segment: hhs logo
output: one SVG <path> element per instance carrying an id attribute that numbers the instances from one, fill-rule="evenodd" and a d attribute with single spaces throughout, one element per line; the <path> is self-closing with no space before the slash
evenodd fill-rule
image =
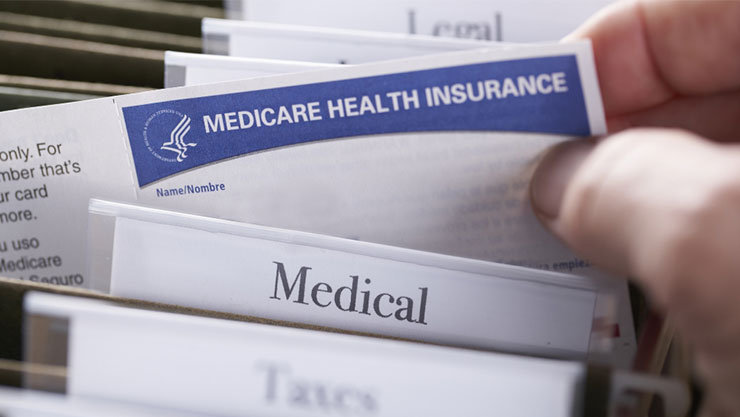
<path id="1" fill-rule="evenodd" d="M 194 147 L 198 144 L 194 142 L 186 142 L 186 137 L 191 128 L 191 118 L 178 111 L 170 109 L 164 109 L 158 111 L 150 116 L 146 121 L 143 132 L 144 141 L 148 150 L 157 158 L 165 162 L 181 162 L 188 157 L 187 152 L 190 148 Z"/>

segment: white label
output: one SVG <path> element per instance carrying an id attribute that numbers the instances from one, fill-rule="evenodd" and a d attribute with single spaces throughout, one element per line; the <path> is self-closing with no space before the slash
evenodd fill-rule
<path id="1" fill-rule="evenodd" d="M 512 276 L 503 265 L 459 262 L 469 269 L 478 268 L 478 273 L 454 268 L 456 263 L 434 254 L 413 253 L 404 261 L 403 250 L 392 259 L 376 255 L 371 249 L 362 254 L 322 247 L 322 237 L 318 236 L 300 244 L 290 244 L 291 232 L 277 232 L 284 242 L 262 237 L 259 229 L 241 228 L 242 236 L 148 222 L 120 217 L 116 219 L 111 286 L 111 295 L 255 316 L 455 345 L 538 354 L 584 358 L 588 351 L 597 288 L 569 288 L 559 275 L 530 271 L 539 282 L 528 281 L 526 275 Z M 424 265 L 425 260 L 437 266 Z M 334 246 L 342 247 L 341 239 Z"/>
<path id="2" fill-rule="evenodd" d="M 576 400 L 585 370 L 580 363 L 525 358 L 317 332 L 121 308 L 99 302 L 32 293 L 26 300 L 27 312 L 70 318 L 68 395 L 103 398 L 218 415 L 319 416 L 338 414 L 349 416 L 396 416 L 401 415 L 448 416 L 452 415 L 479 416 L 499 415 L 529 417 L 535 416 L 564 417 L 577 414 Z"/>

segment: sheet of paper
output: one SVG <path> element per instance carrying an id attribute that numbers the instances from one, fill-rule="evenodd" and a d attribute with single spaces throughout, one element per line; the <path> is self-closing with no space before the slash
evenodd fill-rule
<path id="1" fill-rule="evenodd" d="M 28 313 L 69 320 L 68 393 L 70 397 L 102 398 L 217 415 L 322 416 L 336 414 L 356 416 L 375 416 L 422 415 L 426 416 L 485 415 L 570 417 L 580 415 L 585 366 L 577 362 L 546 360 L 360 337 L 123 308 L 97 301 L 34 293 L 26 297 L 25 308 Z"/>
<path id="2" fill-rule="evenodd" d="M 32 281 L 74 286 L 86 286 L 84 257 L 87 220 L 85 215 L 90 197 L 104 195 L 111 199 L 132 200 L 136 198 L 126 145 L 121 139 L 120 124 L 113 99 L 105 98 L 75 103 L 4 112 L 0 112 L 0 131 L 4 135 L 0 146 L 0 275 Z"/>
<path id="3" fill-rule="evenodd" d="M 218 84 L 170 89 L 65 105 L 0 113 L 0 129 L 9 140 L 0 145 L 0 178 L 6 190 L 0 205 L 0 275 L 68 285 L 86 285 L 84 259 L 86 208 L 89 197 L 131 201 L 192 213 L 447 254 L 577 274 L 599 274 L 544 230 L 528 207 L 527 186 L 536 161 L 546 148 L 563 140 L 606 132 L 590 45 L 579 43 L 495 50 L 477 50 Z M 627 362 L 635 345 L 625 286 L 617 342 Z M 610 309 L 597 301 L 597 309 Z"/>
<path id="4" fill-rule="evenodd" d="M 300 0 L 226 0 L 227 14 L 232 19 L 321 26 L 464 38 L 513 42 L 533 42 L 558 40 L 569 33 L 595 12 L 613 2 L 609 0 L 461 0 L 454 1 L 438 0 L 376 0 L 371 2 L 355 0 L 320 0 L 308 2 Z"/>
<path id="5" fill-rule="evenodd" d="M 313 70 L 331 68 L 338 65 L 296 61 L 251 58 L 247 58 L 165 51 L 165 88 L 196 85 L 261 77 L 270 75 L 303 72 Z"/>
<path id="6" fill-rule="evenodd" d="M 253 58 L 262 58 L 338 64 L 357 64 L 454 51 L 485 48 L 498 48 L 504 45 L 495 42 L 455 39 L 436 38 L 431 36 L 407 35 L 378 32 L 277 24 L 216 19 L 203 19 L 203 33 L 204 51 L 208 53 Z"/>

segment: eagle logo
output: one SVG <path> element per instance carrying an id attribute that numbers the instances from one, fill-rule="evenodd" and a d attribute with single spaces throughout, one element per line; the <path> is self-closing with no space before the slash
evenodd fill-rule
<path id="1" fill-rule="evenodd" d="M 162 145 L 160 149 L 173 152 L 177 155 L 176 158 L 178 162 L 182 162 L 187 156 L 187 151 L 189 147 L 195 147 L 198 143 L 187 143 L 183 140 L 191 129 L 190 125 L 191 121 L 190 117 L 183 115 L 182 119 L 170 133 L 170 140 Z"/>
<path id="2" fill-rule="evenodd" d="M 170 109 L 162 109 L 150 115 L 145 123 L 143 131 L 143 137 L 146 147 L 151 154 L 158 159 L 164 162 L 175 163 L 183 162 L 189 156 L 188 151 L 197 146 L 197 143 L 191 139 L 186 141 L 186 136 L 190 133 L 192 121 L 190 117 L 176 110 Z"/>

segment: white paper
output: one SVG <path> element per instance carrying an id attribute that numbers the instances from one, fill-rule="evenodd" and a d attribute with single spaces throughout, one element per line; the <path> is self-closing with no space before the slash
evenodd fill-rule
<path id="1" fill-rule="evenodd" d="M 165 51 L 165 88 L 196 85 L 261 77 L 272 75 L 301 72 L 335 67 L 337 65 L 307 62 L 251 58 L 244 58 L 214 55 L 201 54 Z"/>
<path id="2" fill-rule="evenodd" d="M 68 395 L 103 398 L 225 416 L 263 415 L 268 416 L 314 416 L 332 414 L 386 416 L 409 415 L 442 416 L 574 416 L 580 411 L 579 392 L 586 371 L 580 363 L 525 358 L 358 337 L 123 308 L 96 301 L 34 293 L 26 297 L 25 309 L 28 313 L 68 318 L 70 322 L 69 342 Z"/>
<path id="3" fill-rule="evenodd" d="M 442 0 L 376 0 L 371 2 L 356 0 L 226 0 L 229 18 L 258 21 L 404 33 L 513 42 L 533 42 L 558 40 L 572 31 L 595 12 L 613 2 L 608 0 L 458 0 L 453 2 Z"/>
<path id="4" fill-rule="evenodd" d="M 241 57 L 275 59 L 340 64 L 358 64 L 454 51 L 485 48 L 498 48 L 502 46 L 494 42 L 438 38 L 427 36 L 398 34 L 352 30 L 238 21 L 205 18 L 202 25 L 204 52 L 212 54 L 220 54 Z"/>

